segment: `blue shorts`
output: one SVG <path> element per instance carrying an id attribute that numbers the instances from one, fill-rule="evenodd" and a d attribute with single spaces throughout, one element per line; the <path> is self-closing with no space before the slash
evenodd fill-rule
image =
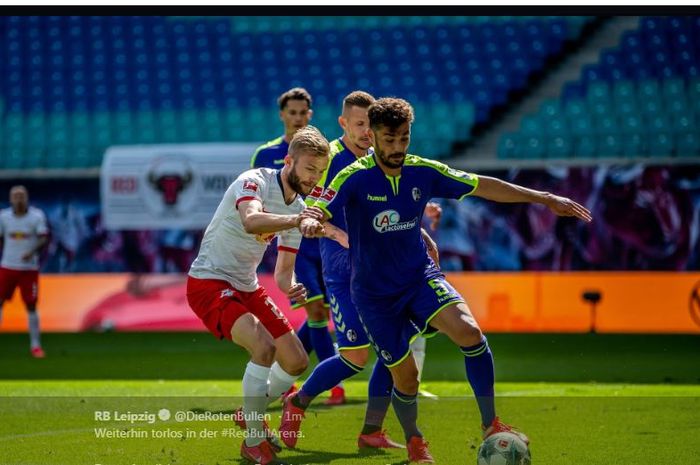
<path id="1" fill-rule="evenodd" d="M 379 359 L 388 367 L 396 366 L 410 354 L 410 343 L 420 334 L 427 336 L 436 334 L 437 330 L 429 326 L 430 321 L 442 310 L 453 303 L 465 302 L 462 297 L 446 280 L 443 274 L 438 272 L 428 273 L 423 281 L 409 292 L 394 296 L 378 298 L 371 298 L 353 293 L 353 300 L 358 310 L 358 314 L 368 335 L 369 340 L 376 352 Z"/>
<path id="2" fill-rule="evenodd" d="M 349 283 L 328 283 L 328 291 L 331 314 L 335 328 L 336 338 L 339 350 L 359 349 L 369 347 L 370 343 L 366 333 L 359 318 L 356 308 L 351 299 Z"/>
<path id="3" fill-rule="evenodd" d="M 293 301 L 290 301 L 292 309 L 300 308 L 307 303 L 319 300 L 323 300 L 327 303 L 326 294 L 326 288 L 322 276 L 322 265 L 320 255 L 304 253 L 302 248 L 297 254 L 295 265 L 296 282 L 303 284 L 307 292 L 307 298 L 305 304 L 298 304 Z"/>

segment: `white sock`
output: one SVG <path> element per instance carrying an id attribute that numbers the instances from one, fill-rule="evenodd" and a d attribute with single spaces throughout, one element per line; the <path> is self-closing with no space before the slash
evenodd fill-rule
<path id="1" fill-rule="evenodd" d="M 263 417 L 265 413 L 268 402 L 267 395 L 267 387 L 270 368 L 256 364 L 251 361 L 247 364 L 243 379 L 243 410 L 247 428 L 247 432 L 245 441 L 248 446 L 255 446 L 261 443 L 265 440 L 265 435 L 263 427 Z"/>
<path id="2" fill-rule="evenodd" d="M 426 338 L 419 336 L 411 343 L 410 347 L 412 351 L 418 371 L 418 380 L 420 381 L 421 379 L 426 352 Z"/>
<path id="3" fill-rule="evenodd" d="M 278 362 L 274 362 L 269 372 L 268 397 L 268 401 L 271 402 L 278 398 L 290 388 L 299 377 L 288 374 L 279 364 Z"/>
<path id="4" fill-rule="evenodd" d="M 32 349 L 36 348 L 41 346 L 40 339 L 39 319 L 38 314 L 36 311 L 28 313 L 29 326 L 30 338 L 30 345 Z"/>

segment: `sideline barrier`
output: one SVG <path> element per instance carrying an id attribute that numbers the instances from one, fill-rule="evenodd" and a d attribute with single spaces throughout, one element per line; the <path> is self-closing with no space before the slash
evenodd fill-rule
<path id="1" fill-rule="evenodd" d="M 602 298 L 596 306 L 594 328 L 599 332 L 668 333 L 700 333 L 700 273 L 658 272 L 570 272 L 564 273 L 521 272 L 517 273 L 448 273 L 448 279 L 464 296 L 485 332 L 588 332 L 592 325 L 591 304 L 583 299 L 582 294 L 587 291 L 599 292 Z M 134 278 L 127 274 L 95 274 L 55 275 L 45 274 L 40 277 L 39 306 L 42 331 L 69 332 L 91 330 L 146 331 L 181 331 L 204 330 L 203 326 L 190 310 L 186 302 L 184 278 L 174 275 L 150 275 L 146 278 L 156 285 L 139 297 L 127 291 L 128 283 Z M 18 291 L 12 300 L 5 303 L 0 332 L 27 330 L 26 316 Z M 296 328 L 305 318 L 304 310 L 292 311 L 285 297 L 276 287 L 272 275 L 261 275 L 261 281 L 273 299 Z"/>

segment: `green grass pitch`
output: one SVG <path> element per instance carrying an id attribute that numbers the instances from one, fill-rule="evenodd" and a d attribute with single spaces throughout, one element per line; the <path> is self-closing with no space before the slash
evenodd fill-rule
<path id="1" fill-rule="evenodd" d="M 26 334 L 2 334 L 0 356 L 0 465 L 156 465 L 239 464 L 240 431 L 224 418 L 206 419 L 206 415 L 225 415 L 240 403 L 241 379 L 246 357 L 242 351 L 202 333 L 112 334 L 46 334 L 43 341 L 49 357 L 41 361 L 29 358 Z M 700 336 L 495 334 L 488 337 L 496 359 L 498 410 L 503 419 L 518 426 L 530 436 L 533 463 L 547 465 L 700 464 Z M 478 413 L 466 380 L 459 351 L 440 335 L 428 342 L 424 386 L 440 398 L 419 400 L 419 424 L 438 464 L 475 464 L 480 439 Z M 283 451 L 279 458 L 291 464 L 377 465 L 406 463 L 405 450 L 359 454 L 355 442 L 364 414 L 367 373 L 345 384 L 351 401 L 345 406 L 326 408 L 319 401 L 308 410 L 297 449 Z M 385 426 L 396 440 L 403 436 L 391 410 Z M 279 423 L 279 403 L 273 404 L 270 414 L 273 427 Z M 110 412 L 111 419 L 99 421 L 94 412 Z M 133 437 L 95 437 L 108 431 Z M 165 421 L 155 414 L 167 408 L 172 416 Z M 126 422 L 126 414 L 146 413 L 150 414 Z M 180 422 L 174 417 L 178 411 L 191 416 Z M 114 412 L 123 415 L 119 422 L 113 418 Z"/>

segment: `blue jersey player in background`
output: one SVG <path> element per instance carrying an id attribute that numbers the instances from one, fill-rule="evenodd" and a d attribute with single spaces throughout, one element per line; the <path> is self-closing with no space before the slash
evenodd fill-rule
<path id="1" fill-rule="evenodd" d="M 382 98 L 372 103 L 368 112 L 375 153 L 351 164 L 337 175 L 316 204 L 332 223 L 337 216 L 344 214 L 349 238 L 352 273 L 351 280 L 352 299 L 377 355 L 390 370 L 393 378 L 392 404 L 403 429 L 407 443 L 409 461 L 417 463 L 435 463 L 417 424 L 417 394 L 419 385 L 415 360 L 410 355 L 409 343 L 413 333 L 443 332 L 459 347 L 464 357 L 466 376 L 475 394 L 480 413 L 484 438 L 501 431 L 512 431 L 527 441 L 527 437 L 501 421 L 496 414 L 494 398 L 494 362 L 488 343 L 465 301 L 426 255 L 416 251 L 425 247 L 421 238 L 420 225 L 426 203 L 433 197 L 458 199 L 472 195 L 499 202 L 526 202 L 543 204 L 556 214 L 591 221 L 590 211 L 570 199 L 508 183 L 499 179 L 467 173 L 429 159 L 407 154 L 414 109 L 404 99 Z M 313 234 L 319 230 L 317 220 L 305 220 L 302 224 L 302 233 Z"/>
<path id="2" fill-rule="evenodd" d="M 295 272 L 298 282 L 302 283 L 307 290 L 307 299 L 303 306 L 307 312 L 307 321 L 296 331 L 308 354 L 315 350 L 318 361 L 322 361 L 336 354 L 332 339 L 328 331 L 328 307 L 325 298 L 326 291 L 322 277 L 321 258 L 319 248 L 319 240 L 315 238 L 304 238 L 298 251 Z M 251 168 L 264 167 L 278 169 L 282 167 L 289 148 L 289 142 L 297 130 L 308 125 L 313 114 L 311 96 L 305 88 L 292 88 L 284 93 L 278 98 L 279 116 L 284 125 L 284 135 L 270 141 L 257 148 L 251 160 Z M 326 404 L 333 405 L 345 403 L 344 389 L 340 386 L 335 386 Z M 302 306 L 292 301 L 292 308 L 298 308 Z"/>

